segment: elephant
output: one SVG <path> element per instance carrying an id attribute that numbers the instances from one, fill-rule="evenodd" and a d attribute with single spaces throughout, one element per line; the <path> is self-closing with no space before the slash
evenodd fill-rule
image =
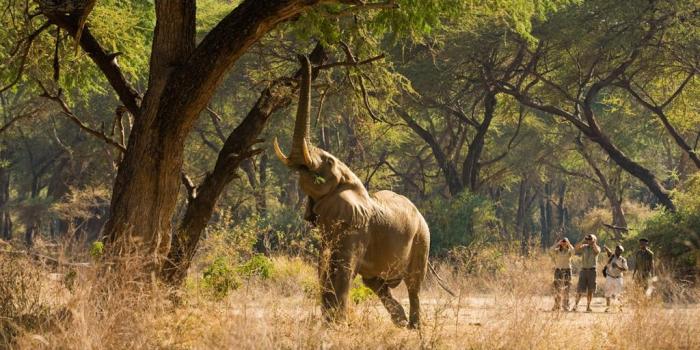
<path id="1" fill-rule="evenodd" d="M 291 152 L 286 157 L 275 138 L 273 144 L 276 155 L 284 165 L 299 173 L 299 186 L 308 197 L 305 219 L 314 223 L 320 228 L 322 237 L 319 271 L 321 290 L 322 311 L 325 319 L 338 321 L 345 318 L 349 292 L 354 276 L 359 273 L 364 284 L 378 296 L 396 325 L 417 329 L 420 325 L 420 309 L 419 292 L 427 271 L 430 241 L 430 232 L 426 221 L 413 203 L 405 197 L 390 191 L 380 191 L 370 195 L 359 178 L 340 160 L 328 152 L 313 146 L 309 143 L 311 66 L 306 56 L 300 56 L 302 75 Z M 392 295 L 391 290 L 403 282 L 407 285 L 411 312 L 408 320 L 400 303 Z"/>

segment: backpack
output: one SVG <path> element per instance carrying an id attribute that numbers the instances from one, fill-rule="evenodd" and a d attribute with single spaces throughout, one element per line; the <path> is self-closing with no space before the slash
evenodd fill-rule
<path id="1" fill-rule="evenodd" d="M 615 256 L 614 254 L 610 256 L 608 261 L 604 267 L 602 271 L 603 276 L 606 277 L 607 277 L 607 269 L 610 264 Z"/>

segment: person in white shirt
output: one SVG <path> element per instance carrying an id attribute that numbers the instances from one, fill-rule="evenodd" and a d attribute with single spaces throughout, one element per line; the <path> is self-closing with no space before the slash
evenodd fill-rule
<path id="1" fill-rule="evenodd" d="M 619 308 L 622 309 L 621 296 L 623 289 L 623 273 L 628 270 L 627 260 L 622 255 L 624 249 L 621 245 L 617 245 L 613 253 L 609 248 L 605 247 L 604 248 L 609 258 L 604 271 L 606 278 L 605 284 L 606 312 L 610 312 L 611 302 L 612 300 L 619 301 Z"/>

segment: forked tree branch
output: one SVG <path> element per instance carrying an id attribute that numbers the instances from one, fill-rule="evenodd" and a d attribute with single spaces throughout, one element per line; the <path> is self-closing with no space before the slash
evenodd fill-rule
<path id="1" fill-rule="evenodd" d="M 120 53 L 109 53 L 104 49 L 91 32 L 89 26 L 84 26 L 79 39 L 79 45 L 84 50 L 105 76 L 117 94 L 122 103 L 134 117 L 140 116 L 140 96 L 138 93 L 127 80 L 117 63 L 116 58 Z M 78 15 L 52 12 L 48 10 L 43 10 L 42 14 L 48 18 L 51 23 L 56 25 L 67 32 L 75 39 L 80 29 L 81 17 Z"/>
<path id="2" fill-rule="evenodd" d="M 126 152 L 125 146 L 114 140 L 103 132 L 92 128 L 79 119 L 73 112 L 65 101 L 60 96 L 60 90 L 58 94 L 50 94 L 46 88 L 43 85 L 39 84 L 44 92 L 40 96 L 56 102 L 62 110 L 62 114 L 84 131 L 120 151 L 122 154 Z"/>

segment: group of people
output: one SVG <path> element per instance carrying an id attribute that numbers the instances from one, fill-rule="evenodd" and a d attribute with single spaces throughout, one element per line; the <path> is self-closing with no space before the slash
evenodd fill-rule
<path id="1" fill-rule="evenodd" d="M 623 255 L 625 248 L 621 245 L 617 245 L 613 251 L 607 247 L 598 245 L 597 236 L 590 234 L 585 236 L 583 241 L 578 242 L 574 247 L 567 237 L 560 240 L 552 247 L 555 266 L 554 277 L 555 305 L 553 310 L 576 311 L 583 294 L 587 296 L 587 304 L 586 311 L 591 313 L 591 302 L 597 286 L 597 260 L 600 253 L 604 250 L 609 258 L 602 271 L 605 278 L 604 292 L 606 300 L 606 312 L 611 311 L 611 302 L 616 301 L 620 310 L 622 306 L 620 297 L 623 291 L 623 274 L 629 270 L 627 260 Z M 639 250 L 635 253 L 633 278 L 645 290 L 649 288 L 650 281 L 654 274 L 654 253 L 648 248 L 649 240 L 643 237 L 639 242 Z M 572 257 L 577 254 L 581 254 L 581 264 L 578 277 L 577 292 L 574 306 L 569 308 L 569 297 L 572 278 Z"/>

